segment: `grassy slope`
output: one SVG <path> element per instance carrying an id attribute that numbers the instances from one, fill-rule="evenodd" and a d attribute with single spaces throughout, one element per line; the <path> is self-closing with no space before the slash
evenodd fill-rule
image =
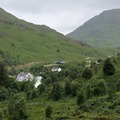
<path id="1" fill-rule="evenodd" d="M 35 24 L 28 23 L 22 20 L 20 20 L 10 14 L 6 13 L 4 10 L 0 9 L 0 49 L 4 51 L 8 51 L 12 56 L 16 56 L 19 55 L 20 57 L 20 61 L 23 62 L 21 63 L 35 61 L 33 62 L 40 61 L 51 61 L 56 60 L 63 59 L 67 61 L 75 60 L 79 60 L 84 57 L 87 56 L 100 56 L 104 54 L 94 49 L 90 48 L 86 46 L 82 46 L 81 43 L 76 42 L 53 30 L 46 26 L 42 25 L 43 26 L 37 25 L 33 25 Z"/>
<path id="2" fill-rule="evenodd" d="M 120 9 L 116 9 L 114 10 L 104 11 L 104 12 L 97 16 L 96 16 L 93 18 L 89 20 L 83 25 L 81 26 L 77 29 L 71 33 L 66 36 L 68 36 L 75 39 L 82 40 L 88 44 L 92 46 L 105 47 L 103 48 L 108 47 L 119 47 L 120 45 L 120 41 L 119 43 L 120 35 L 119 37 L 120 31 L 119 33 L 120 29 Z"/>

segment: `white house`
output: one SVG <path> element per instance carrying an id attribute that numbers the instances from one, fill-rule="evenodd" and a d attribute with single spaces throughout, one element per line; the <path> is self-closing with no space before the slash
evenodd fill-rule
<path id="1" fill-rule="evenodd" d="M 41 83 L 41 81 L 43 77 L 42 76 L 38 76 L 34 78 L 34 77 L 31 73 L 21 72 L 17 75 L 17 76 L 16 80 L 20 82 L 22 81 L 26 81 L 31 80 L 29 81 L 35 80 L 35 84 L 34 85 L 36 89 Z"/>
<path id="2" fill-rule="evenodd" d="M 62 71 L 62 69 L 58 67 L 53 67 L 52 70 L 54 72 L 58 72 Z"/>
<path id="3" fill-rule="evenodd" d="M 21 72 L 17 75 L 17 76 L 16 80 L 19 81 L 28 81 L 28 80 L 32 81 L 34 78 L 34 77 L 31 73 Z"/>

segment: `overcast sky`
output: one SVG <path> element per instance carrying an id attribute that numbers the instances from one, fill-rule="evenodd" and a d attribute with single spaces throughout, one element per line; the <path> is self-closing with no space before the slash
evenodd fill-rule
<path id="1" fill-rule="evenodd" d="M 19 18 L 22 19 L 26 20 L 26 21 L 41 25 L 44 24 L 64 34 L 68 33 L 74 30 L 88 20 L 96 15 L 100 14 L 102 11 L 111 9 L 120 8 L 120 0 L 0 0 L 0 7 L 14 15 Z"/>

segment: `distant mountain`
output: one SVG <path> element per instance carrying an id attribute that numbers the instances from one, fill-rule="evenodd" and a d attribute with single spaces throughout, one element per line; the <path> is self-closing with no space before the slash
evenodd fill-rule
<path id="1" fill-rule="evenodd" d="M 79 60 L 84 57 L 87 56 L 97 56 L 101 55 L 101 52 L 94 50 L 96 49 L 90 48 L 90 47 L 70 39 L 67 37 L 44 25 L 36 25 L 19 19 L 9 13 L 8 13 L 1 8 L 0 9 L 0 59 L 3 59 L 10 63 L 13 62 L 19 63 L 43 61 L 46 62 L 58 60 L 67 60 L 65 61 Z"/>
<path id="2" fill-rule="evenodd" d="M 68 34 L 67 36 L 74 39 L 81 41 L 83 41 L 83 42 L 88 44 L 92 46 L 101 47 L 111 47 L 109 48 L 114 47 L 120 47 L 120 9 L 114 9 L 112 10 L 108 10 L 101 13 L 100 15 L 96 16 L 93 18 L 89 20 L 81 26 L 74 31 Z"/>

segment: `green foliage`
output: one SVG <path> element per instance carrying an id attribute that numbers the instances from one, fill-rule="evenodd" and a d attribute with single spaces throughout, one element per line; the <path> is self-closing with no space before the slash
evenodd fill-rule
<path id="1" fill-rule="evenodd" d="M 74 79 L 78 78 L 81 74 L 79 73 L 81 73 L 80 68 L 78 70 L 78 67 L 70 67 L 69 73 L 69 77 L 74 80 Z"/>
<path id="2" fill-rule="evenodd" d="M 72 92 L 72 87 L 70 81 L 67 80 L 65 83 L 65 87 L 64 90 L 65 88 L 65 93 L 66 95 L 70 95 Z"/>
<path id="3" fill-rule="evenodd" d="M 61 87 L 57 82 L 55 85 L 54 83 L 50 96 L 51 97 L 55 100 L 57 101 L 58 100 L 62 97 Z"/>
<path id="4" fill-rule="evenodd" d="M 93 75 L 93 73 L 91 69 L 89 68 L 85 68 L 85 69 L 82 74 L 82 77 L 86 79 L 91 79 Z"/>
<path id="5" fill-rule="evenodd" d="M 9 94 L 8 90 L 4 87 L 1 87 L 0 85 L 0 101 L 7 100 L 9 96 Z"/>
<path id="6" fill-rule="evenodd" d="M 2 62 L 0 62 L 0 85 L 5 86 L 7 86 L 9 83 L 7 73 L 7 69 L 6 71 L 5 64 Z"/>
<path id="7" fill-rule="evenodd" d="M 38 94 L 35 88 L 34 90 L 33 88 L 32 92 L 31 99 L 37 98 L 38 96 Z"/>
<path id="8" fill-rule="evenodd" d="M 40 94 L 44 93 L 46 89 L 46 85 L 43 83 L 38 86 L 38 91 Z"/>
<path id="9" fill-rule="evenodd" d="M 46 85 L 50 85 L 48 84 L 52 83 L 52 78 L 50 77 L 46 77 L 48 78 L 44 79 L 44 84 Z"/>
<path id="10" fill-rule="evenodd" d="M 31 72 L 35 75 L 39 75 L 42 70 L 43 72 L 43 66 L 36 64 L 38 65 L 35 65 L 30 68 L 30 72 Z"/>
<path id="11" fill-rule="evenodd" d="M 15 97 L 14 97 L 12 98 L 11 98 L 8 104 L 8 110 L 9 120 L 24 120 L 22 119 L 26 120 L 28 118 L 26 110 L 26 104 L 24 98 L 19 98 L 19 99 Z"/>
<path id="12" fill-rule="evenodd" d="M 116 90 L 119 91 L 120 91 L 120 80 L 117 80 L 116 85 Z"/>
<path id="13" fill-rule="evenodd" d="M 88 84 L 86 87 L 86 96 L 88 100 L 90 98 L 93 97 L 93 87 L 90 86 L 93 86 Z"/>
<path id="14" fill-rule="evenodd" d="M 4 116 L 3 118 L 3 113 L 4 112 L 0 111 L 0 120 L 3 120 Z"/>
<path id="15" fill-rule="evenodd" d="M 25 83 L 24 90 L 26 92 L 32 90 L 32 88 L 29 82 L 27 83 Z"/>
<path id="16" fill-rule="evenodd" d="M 8 52 L 0 50 L 0 54 L 2 58 L 6 64 L 12 66 L 12 65 L 16 65 L 20 63 L 19 56 L 20 55 L 14 56 L 13 56 L 7 51 Z"/>
<path id="17" fill-rule="evenodd" d="M 103 72 L 105 75 L 114 75 L 116 71 L 116 68 L 115 67 L 109 58 L 108 58 L 104 61 Z"/>
<path id="18" fill-rule="evenodd" d="M 90 68 L 85 68 L 80 66 L 79 63 L 73 63 L 75 62 L 65 65 L 61 65 L 62 71 L 58 73 L 59 72 L 53 72 L 50 70 L 46 68 L 42 70 L 43 71 L 39 70 L 36 72 L 38 75 L 38 71 L 41 71 L 41 76 L 43 75 L 42 85 L 41 83 L 38 88 L 34 88 L 34 81 L 28 81 L 18 82 L 13 79 L 14 78 L 9 79 L 9 86 L 1 86 L 0 89 L 0 110 L 2 111 L 4 119 L 8 119 L 7 117 L 12 120 L 23 120 L 27 119 L 28 115 L 30 120 L 42 119 L 43 120 L 47 118 L 53 119 L 69 119 L 73 120 L 86 119 L 93 119 L 98 116 L 103 116 L 107 117 L 111 115 L 111 114 L 116 116 L 116 118 L 119 116 L 120 112 L 120 102 L 119 97 L 120 99 L 119 84 L 120 73 L 119 70 L 119 63 L 120 65 L 118 58 L 114 58 L 116 59 L 116 74 L 115 74 L 111 76 L 102 75 L 103 65 L 102 63 L 98 65 L 98 69 L 97 74 L 93 74 L 92 79 L 86 80 L 81 76 L 83 71 Z M 45 110 L 47 102 L 48 103 L 53 107 L 52 116 L 48 114 L 48 118 Z M 23 101 L 22 99 L 24 95 L 27 101 L 28 102 Z M 94 70 L 94 65 L 93 65 L 90 70 Z M 74 70 L 75 76 L 74 75 L 70 75 Z M 51 98 L 53 100 L 51 100 L 47 98 Z M 8 106 L 6 107 L 7 102 Z M 111 57 L 111 61 L 113 60 Z M 22 107 L 25 106 L 25 108 Z M 68 95 L 70 96 L 65 96 Z M 93 114 L 90 113 L 92 112 Z"/>
<path id="19" fill-rule="evenodd" d="M 77 91 L 78 87 L 76 83 L 72 83 L 71 87 L 72 86 L 71 88 L 72 96 L 76 96 L 77 95 Z"/>
<path id="20" fill-rule="evenodd" d="M 93 88 L 93 92 L 94 96 L 101 96 L 106 94 L 106 88 L 107 90 L 106 85 L 106 84 L 104 80 L 99 80 L 99 81 L 95 87 Z"/>
<path id="21" fill-rule="evenodd" d="M 31 90 L 26 92 L 26 96 L 27 100 L 31 100 L 32 98 L 32 91 Z"/>
<path id="22" fill-rule="evenodd" d="M 52 113 L 52 107 L 49 105 L 48 105 L 45 110 L 45 114 L 46 118 L 50 118 Z"/>
<path id="23" fill-rule="evenodd" d="M 19 82 L 19 86 L 21 92 L 22 91 L 26 92 L 34 88 L 34 81 L 21 81 L 23 82 Z"/>
<path id="24" fill-rule="evenodd" d="M 76 103 L 77 101 L 77 105 L 81 105 L 85 100 L 85 94 L 83 90 L 81 90 L 78 95 L 77 98 Z"/>

